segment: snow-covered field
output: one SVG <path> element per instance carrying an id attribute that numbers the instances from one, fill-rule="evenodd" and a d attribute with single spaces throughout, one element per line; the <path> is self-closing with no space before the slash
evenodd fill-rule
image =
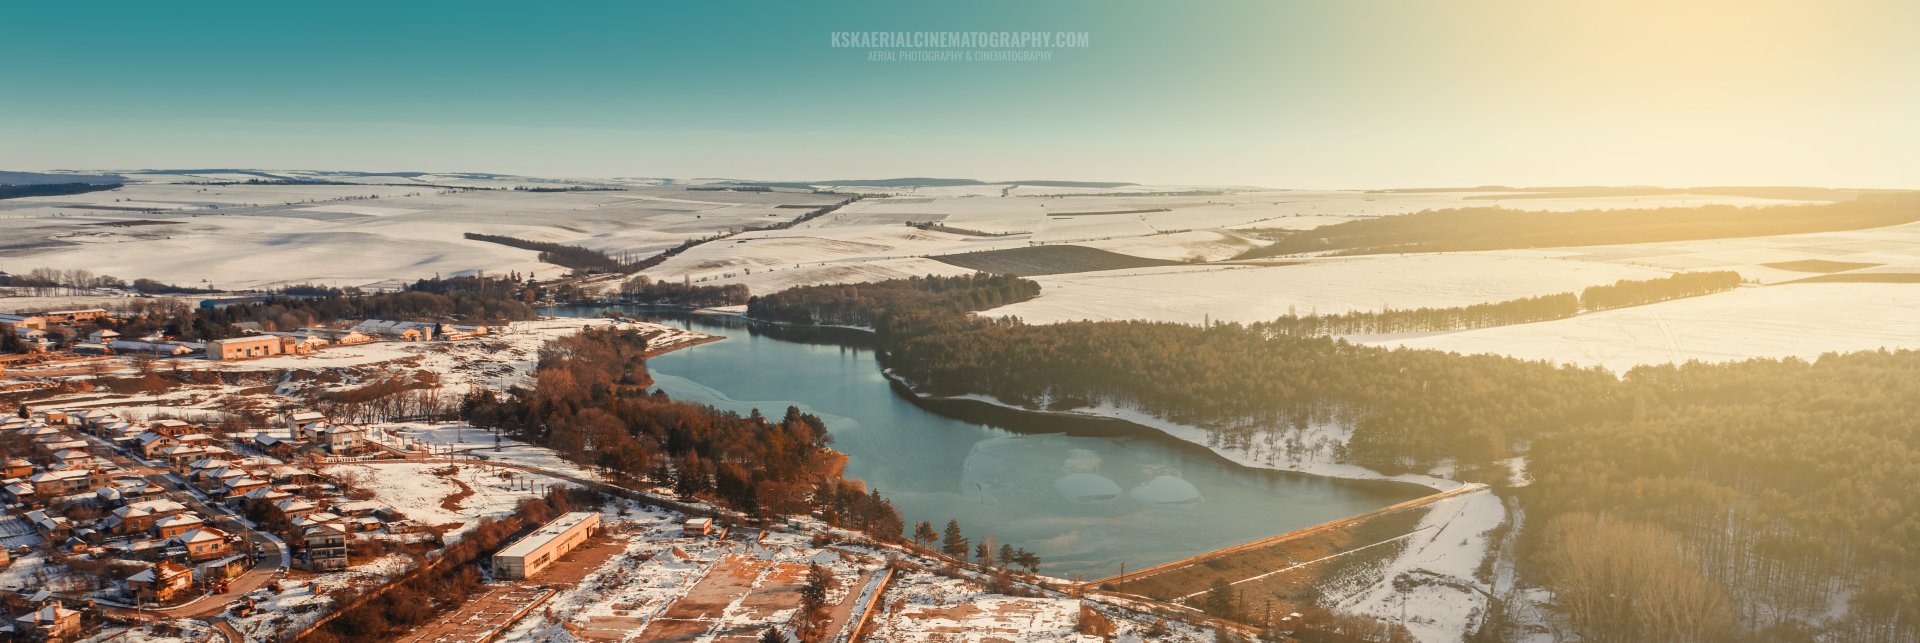
<path id="1" fill-rule="evenodd" d="M 1039 298 L 983 312 L 990 316 L 1016 316 L 1032 324 L 1079 320 L 1143 319 L 1198 324 L 1205 320 L 1246 322 L 1267 321 L 1288 314 L 1330 314 L 1383 308 L 1450 307 L 1571 291 L 1624 279 L 1645 279 L 1666 276 L 1670 271 L 1630 265 L 1470 253 L 1387 255 L 1318 259 L 1297 265 L 1275 266 L 1220 265 L 1163 267 L 1035 277 L 1043 289 Z"/>
<path id="2" fill-rule="evenodd" d="M 115 190 L 76 195 L 11 199 L 0 204 L 0 218 L 11 230 L 0 251 L 8 267 L 82 269 L 127 279 L 148 278 L 184 285 L 212 284 L 221 288 L 258 288 L 305 283 L 355 287 L 384 281 L 516 271 L 556 277 L 564 269 L 537 261 L 536 252 L 462 238 L 464 233 L 475 232 L 586 246 L 617 253 L 650 254 L 692 238 L 788 220 L 808 211 L 780 205 L 823 206 L 845 197 L 794 192 L 692 192 L 683 188 L 634 186 L 628 191 L 535 193 L 506 190 L 450 190 L 389 178 L 404 185 L 191 185 L 175 183 L 136 183 Z"/>
<path id="3" fill-rule="evenodd" d="M 1402 622 L 1420 642 L 1447 642 L 1461 640 L 1466 632 L 1476 631 L 1490 609 L 1487 598 L 1490 587 L 1475 578 L 1477 571 L 1490 550 L 1489 531 L 1505 521 L 1506 513 L 1500 498 L 1487 489 L 1437 501 L 1406 540 L 1400 554 L 1391 560 L 1381 572 L 1381 581 L 1364 586 L 1360 591 L 1329 601 L 1341 610 L 1375 616 L 1383 620 Z"/>
<path id="4" fill-rule="evenodd" d="M 816 562 L 832 573 L 839 587 L 829 595 L 829 603 L 837 603 L 859 589 L 856 581 L 884 565 L 884 560 L 856 552 L 815 547 L 801 534 L 773 531 L 758 541 L 685 536 L 680 527 L 683 515 L 627 504 L 621 509 L 605 511 L 602 519 L 613 539 L 624 541 L 623 550 L 546 603 L 539 614 L 531 615 L 501 636 L 500 641 L 580 641 L 588 631 L 593 639 L 643 641 L 673 621 L 697 617 L 711 620 L 705 627 L 710 633 L 734 630 L 756 633 L 766 626 L 783 626 L 795 614 L 798 596 L 772 586 L 796 586 L 805 580 L 805 566 Z M 725 600 L 718 612 L 669 611 L 699 586 L 705 592 L 692 601 Z M 746 577 L 733 586 L 702 582 L 742 571 Z"/>
<path id="5" fill-rule="evenodd" d="M 396 462 L 375 464 L 344 464 L 328 466 L 322 472 L 355 486 L 375 492 L 374 500 L 391 506 L 420 525 L 449 527 L 444 537 L 451 543 L 483 518 L 496 518 L 512 514 L 518 502 L 525 499 L 544 497 L 550 488 L 574 485 L 554 478 L 476 464 L 413 463 Z"/>
<path id="6" fill-rule="evenodd" d="M 1638 365 L 1699 361 L 1719 362 L 1755 358 L 1814 358 L 1824 353 L 1897 348 L 1920 349 L 1920 284 L 1807 283 L 1748 287 L 1717 294 L 1586 314 L 1562 320 L 1436 334 L 1422 337 L 1374 340 L 1369 343 L 1467 353 L 1492 353 L 1585 366 L 1601 366 L 1621 373 Z"/>
<path id="7" fill-rule="evenodd" d="M 696 283 L 744 283 L 755 293 L 775 292 L 796 285 L 872 281 L 913 276 L 967 274 L 968 270 L 926 259 L 927 256 L 1028 245 L 1024 236 L 1017 239 L 981 237 L 922 230 L 897 224 L 795 229 L 744 233 L 730 238 L 697 246 L 644 273 L 659 281 L 691 280 Z"/>
<path id="8" fill-rule="evenodd" d="M 1805 278 L 1817 273 L 1765 265 L 1813 260 L 1867 265 L 1857 272 L 1920 273 L 1920 223 L 1874 229 L 1775 236 L 1495 252 L 1503 256 L 1549 257 L 1638 266 L 1669 270 L 1735 270 L 1747 279 L 1769 284 Z"/>

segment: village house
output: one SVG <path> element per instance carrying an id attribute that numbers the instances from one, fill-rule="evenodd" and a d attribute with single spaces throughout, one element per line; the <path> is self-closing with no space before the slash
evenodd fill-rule
<path id="1" fill-rule="evenodd" d="M 126 583 L 138 601 L 142 603 L 165 603 L 170 601 L 192 587 L 193 570 L 169 561 L 162 561 L 151 565 L 146 569 L 127 578 Z"/>
<path id="2" fill-rule="evenodd" d="M 115 509 L 103 524 L 116 533 L 125 534 L 145 532 L 153 528 L 158 521 L 165 518 L 186 513 L 187 506 L 172 500 L 162 498 L 136 502 Z"/>
<path id="3" fill-rule="evenodd" d="M 315 474 L 294 466 L 282 465 L 270 467 L 267 472 L 273 484 L 285 484 L 302 485 L 311 483 L 315 481 Z"/>
<path id="4" fill-rule="evenodd" d="M 275 503 L 274 507 L 284 519 L 293 520 L 314 513 L 319 509 L 317 505 L 307 500 L 289 497 Z"/>
<path id="5" fill-rule="evenodd" d="M 111 329 L 100 329 L 93 332 L 88 335 L 88 341 L 92 343 L 101 344 L 108 344 L 118 339 L 122 335 Z"/>
<path id="6" fill-rule="evenodd" d="M 316 440 L 316 446 L 333 455 L 350 455 L 357 454 L 366 446 L 364 429 L 356 426 L 342 425 L 331 425 L 322 430 Z"/>
<path id="7" fill-rule="evenodd" d="M 81 633 L 81 615 L 79 611 L 67 608 L 56 603 L 39 608 L 15 620 L 20 633 L 38 639 L 66 639 Z"/>
<path id="8" fill-rule="evenodd" d="M 296 438 L 302 438 L 315 427 L 326 422 L 326 416 L 320 412 L 309 410 L 296 410 L 289 412 L 286 416 L 286 427 L 291 430 Z"/>
<path id="9" fill-rule="evenodd" d="M 272 456 L 284 459 L 289 457 L 301 446 L 297 440 L 272 435 L 263 432 L 255 434 L 251 439 L 253 447 Z"/>
<path id="10" fill-rule="evenodd" d="M 294 333 L 299 336 L 325 339 L 333 345 L 344 346 L 372 342 L 374 338 L 366 334 L 350 329 L 337 329 L 321 327 L 302 327 Z"/>
<path id="11" fill-rule="evenodd" d="M 323 523 L 307 527 L 302 533 L 303 550 L 301 559 L 306 569 L 311 571 L 342 570 L 348 567 L 347 534 L 345 528 L 337 523 Z"/>
<path id="12" fill-rule="evenodd" d="M 356 332 L 391 340 L 406 341 L 427 341 L 435 339 L 437 324 L 425 322 L 414 322 L 379 320 L 369 319 L 353 327 Z"/>
<path id="13" fill-rule="evenodd" d="M 53 454 L 52 458 L 58 463 L 73 468 L 82 468 L 91 466 L 93 462 L 92 455 L 82 450 L 64 449 Z"/>
<path id="14" fill-rule="evenodd" d="M 207 457 L 192 462 L 188 465 L 185 477 L 198 488 L 204 491 L 212 487 L 210 483 L 218 480 L 216 476 L 218 472 L 237 465 L 225 459 L 214 457 Z"/>
<path id="15" fill-rule="evenodd" d="M 219 495 L 224 500 L 230 504 L 238 504 L 245 499 L 246 494 L 259 489 L 268 488 L 268 484 L 264 481 L 251 477 L 243 476 L 226 481 Z"/>
<path id="16" fill-rule="evenodd" d="M 50 436 L 46 436 L 36 441 L 35 445 L 42 454 L 50 457 L 63 450 L 83 450 L 88 447 L 86 442 L 64 434 Z"/>
<path id="17" fill-rule="evenodd" d="M 169 468 L 180 470 L 195 460 L 206 457 L 207 449 L 199 446 L 183 444 L 177 444 L 172 446 L 161 449 L 156 460 L 165 462 Z"/>
<path id="18" fill-rule="evenodd" d="M 106 476 L 97 469 L 83 468 L 43 472 L 29 477 L 28 481 L 33 485 L 34 494 L 41 498 L 51 498 L 89 491 L 106 484 Z"/>
<path id="19" fill-rule="evenodd" d="M 190 513 L 182 513 L 161 518 L 153 522 L 157 537 L 164 539 L 172 539 L 204 526 L 206 522 L 198 516 Z"/>
<path id="20" fill-rule="evenodd" d="M 4 481 L 4 486 L 0 491 L 4 491 L 7 502 L 17 505 L 29 505 L 36 500 L 33 486 L 21 478 L 11 478 Z"/>
<path id="21" fill-rule="evenodd" d="M 181 436 L 194 432 L 191 424 L 183 420 L 169 418 L 165 419 L 154 420 L 148 423 L 151 430 L 170 436 Z"/>
<path id="22" fill-rule="evenodd" d="M 37 330 L 43 330 L 47 328 L 48 321 L 44 316 L 31 314 L 0 314 L 0 326 L 8 330 L 28 329 Z"/>
<path id="23" fill-rule="evenodd" d="M 5 461 L 3 468 L 0 468 L 0 478 L 23 478 L 32 475 L 34 467 L 31 462 L 23 458 L 12 458 Z"/>
<path id="24" fill-rule="evenodd" d="M 183 445 L 196 446 L 204 448 L 212 448 L 217 439 L 213 436 L 208 434 L 195 432 L 176 436 L 177 443 Z"/>
<path id="25" fill-rule="evenodd" d="M 159 456 L 162 449 L 168 448 L 179 444 L 178 438 L 154 430 L 150 430 L 139 435 L 135 440 L 136 447 L 140 452 L 143 458 L 151 460 Z"/>
<path id="26" fill-rule="evenodd" d="M 116 421 L 120 419 L 112 413 L 101 409 L 89 409 L 78 413 L 75 417 L 80 425 L 91 430 L 97 430 L 105 424 Z"/>
<path id="27" fill-rule="evenodd" d="M 46 331 L 21 327 L 17 327 L 11 330 L 21 341 L 34 351 L 43 352 L 50 350 L 53 344 L 53 340 Z"/>
<path id="28" fill-rule="evenodd" d="M 106 310 L 98 308 L 51 311 L 37 313 L 38 316 L 42 317 L 49 323 L 71 324 L 107 318 L 110 314 Z"/>
<path id="29" fill-rule="evenodd" d="M 68 518 L 61 516 L 52 516 L 41 510 L 29 511 L 23 516 L 31 524 L 44 540 L 51 542 L 58 542 L 67 540 L 72 534 L 72 525 Z"/>
<path id="30" fill-rule="evenodd" d="M 247 562 L 248 557 L 244 554 L 236 554 L 227 557 L 201 563 L 195 567 L 196 577 L 208 584 L 219 584 L 242 575 L 248 569 Z"/>
<path id="31" fill-rule="evenodd" d="M 192 346 L 184 343 L 172 342 L 157 342 L 126 340 L 117 340 L 104 344 L 116 354 L 136 355 L 179 356 L 192 354 L 195 350 Z"/>
<path id="32" fill-rule="evenodd" d="M 262 501 L 272 505 L 292 497 L 291 493 L 270 487 L 266 487 L 253 490 L 245 494 L 243 502 Z"/>
<path id="33" fill-rule="evenodd" d="M 204 527 L 178 536 L 172 540 L 185 548 L 189 559 L 198 562 L 227 556 L 232 552 L 227 533 L 214 527 Z"/>

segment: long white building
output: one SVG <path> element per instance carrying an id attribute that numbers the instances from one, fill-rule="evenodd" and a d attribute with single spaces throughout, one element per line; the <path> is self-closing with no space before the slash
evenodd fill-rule
<path id="1" fill-rule="evenodd" d="M 596 512 L 571 512 L 555 519 L 496 553 L 493 557 L 494 576 L 499 579 L 522 580 L 532 577 L 584 542 L 601 527 L 600 515 Z"/>

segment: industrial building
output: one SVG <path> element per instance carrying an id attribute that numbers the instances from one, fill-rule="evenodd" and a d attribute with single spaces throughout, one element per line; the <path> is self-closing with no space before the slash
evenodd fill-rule
<path id="1" fill-rule="evenodd" d="M 207 359 L 219 361 L 273 356 L 283 354 L 282 339 L 276 336 L 265 335 L 257 336 L 207 341 Z"/>
<path id="2" fill-rule="evenodd" d="M 596 512 L 572 512 L 559 517 L 493 555 L 493 569 L 495 578 L 509 580 L 523 580 L 532 577 L 583 543 L 600 528 L 600 515 Z"/>

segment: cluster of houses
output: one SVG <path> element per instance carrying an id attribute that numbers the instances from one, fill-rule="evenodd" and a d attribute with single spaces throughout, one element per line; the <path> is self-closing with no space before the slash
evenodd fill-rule
<path id="1" fill-rule="evenodd" d="M 287 332 L 261 330 L 257 324 L 245 323 L 236 326 L 258 333 L 237 338 L 209 341 L 206 346 L 207 359 L 221 361 L 250 359 L 280 355 L 302 355 L 327 347 L 359 344 L 377 340 L 406 341 L 460 340 L 489 334 L 489 327 L 420 322 L 380 320 L 367 320 L 346 328 L 306 327 Z"/>
<path id="2" fill-rule="evenodd" d="M 350 500 L 333 481 L 287 463 L 306 456 L 362 453 L 368 447 L 360 427 L 332 424 L 319 413 L 303 411 L 286 414 L 283 427 L 229 442 L 178 419 L 131 422 L 101 409 L 77 412 L 45 411 L 26 417 L 0 417 L 0 498 L 5 504 L 0 519 L 0 567 L 10 563 L 13 555 L 41 551 L 50 557 L 116 561 L 126 598 L 142 604 L 166 603 L 188 596 L 191 591 L 217 588 L 253 567 L 266 552 L 232 531 L 249 529 L 228 511 L 251 517 L 258 528 L 280 534 L 296 567 L 316 571 L 347 569 L 349 534 L 389 529 L 395 513 L 382 503 Z M 43 637 L 62 628 L 70 608 L 50 599 L 13 623 L 17 632 L 38 632 Z M 226 508 L 200 510 L 188 505 Z"/>
<path id="3" fill-rule="evenodd" d="M 251 334 L 201 343 L 171 340 L 159 337 L 129 338 L 99 322 L 112 320 L 105 308 L 9 314 L 0 314 L 0 329 L 14 334 L 33 350 L 47 351 L 61 346 L 60 337 L 77 338 L 68 348 L 77 353 L 113 355 L 147 355 L 163 357 L 177 357 L 204 354 L 206 359 L 219 361 L 251 359 L 283 355 L 305 355 L 326 347 L 359 344 L 378 340 L 397 341 L 454 341 L 488 335 L 491 329 L 483 325 L 463 325 L 370 319 L 342 328 L 314 326 L 288 331 L 270 331 L 253 322 L 234 324 L 238 328 Z"/>
<path id="4" fill-rule="evenodd" d="M 64 330 L 66 336 L 78 336 L 78 332 L 74 330 L 77 326 L 109 317 L 106 309 L 89 309 L 12 313 L 0 313 L 0 329 L 13 334 L 28 346 L 37 350 L 48 350 L 55 345 L 55 332 Z"/>

